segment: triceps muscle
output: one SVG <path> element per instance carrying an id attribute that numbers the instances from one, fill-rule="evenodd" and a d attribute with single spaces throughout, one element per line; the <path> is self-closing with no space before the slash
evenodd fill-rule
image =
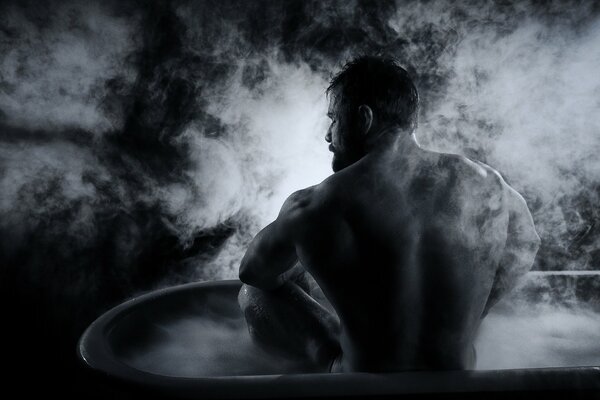
<path id="1" fill-rule="evenodd" d="M 511 210 L 509 214 L 509 223 L 507 231 L 507 238 L 503 255 L 499 262 L 492 289 L 485 307 L 484 315 L 494 305 L 507 293 L 515 287 L 521 277 L 530 270 L 534 262 L 540 244 L 540 240 L 535 229 L 532 217 L 523 198 L 514 190 L 510 189 L 512 195 Z"/>
<path id="2" fill-rule="evenodd" d="M 299 232 L 305 231 L 306 223 L 305 214 L 311 203 L 313 190 L 309 188 L 295 192 L 286 199 L 276 220 L 259 232 L 251 243 L 242 261 L 240 268 L 240 280 L 248 284 L 267 290 L 274 289 L 282 285 L 287 277 L 284 273 L 294 267 L 298 260 L 296 245 Z"/>
<path id="3" fill-rule="evenodd" d="M 260 231 L 256 236 L 251 243 L 241 263 L 239 277 L 245 283 L 267 290 L 271 290 L 280 286 L 284 280 L 281 275 L 293 267 L 296 263 L 298 259 L 294 242 L 278 219 Z"/>

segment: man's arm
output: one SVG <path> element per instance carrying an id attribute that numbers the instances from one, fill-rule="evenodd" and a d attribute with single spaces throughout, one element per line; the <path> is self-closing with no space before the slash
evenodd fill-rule
<path id="1" fill-rule="evenodd" d="M 239 277 L 242 282 L 266 290 L 274 290 L 283 284 L 287 279 L 287 272 L 295 266 L 298 260 L 296 249 L 296 234 L 300 229 L 303 223 L 302 219 L 303 213 L 311 201 L 311 188 L 292 193 L 284 203 L 277 219 L 258 233 L 252 241 L 242 260 L 239 272 Z"/>
<path id="2" fill-rule="evenodd" d="M 487 301 L 484 311 L 483 316 L 485 316 L 491 307 L 495 305 L 503 296 L 515 287 L 518 281 L 525 273 L 529 271 L 533 263 L 541 242 L 535 228 L 533 220 L 526 203 L 524 199 L 519 193 L 503 182 L 508 197 L 509 217 L 506 242 L 504 252 L 497 269 L 492 289 Z"/>

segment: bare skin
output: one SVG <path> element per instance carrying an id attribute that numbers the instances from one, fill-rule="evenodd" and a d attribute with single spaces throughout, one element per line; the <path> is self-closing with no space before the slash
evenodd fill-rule
<path id="1" fill-rule="evenodd" d="M 330 104 L 331 127 L 326 138 L 334 155 L 334 174 L 318 185 L 294 193 L 285 202 L 277 218 L 254 238 L 242 262 L 239 278 L 245 283 L 238 298 L 254 341 L 269 349 L 312 360 L 318 371 L 345 372 L 384 372 L 433 369 L 471 369 L 476 364 L 473 343 L 482 318 L 531 266 L 539 245 L 539 239 L 525 201 L 490 166 L 456 155 L 431 152 L 419 147 L 412 133 L 380 128 L 370 109 L 359 109 L 360 121 L 357 131 L 369 136 L 363 152 L 353 152 L 344 125 L 338 121 L 338 106 L 334 95 Z"/>

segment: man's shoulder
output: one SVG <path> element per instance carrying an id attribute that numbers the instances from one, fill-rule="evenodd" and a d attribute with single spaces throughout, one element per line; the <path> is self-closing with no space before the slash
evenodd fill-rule
<path id="1" fill-rule="evenodd" d="M 480 177 L 481 181 L 485 183 L 486 191 L 484 193 L 490 197 L 490 201 L 495 203 L 498 208 L 502 202 L 510 211 L 515 212 L 529 214 L 528 206 L 525 199 L 516 189 L 509 185 L 503 176 L 497 170 L 485 163 L 475 160 L 471 160 L 463 156 L 456 156 L 455 162 L 461 164 L 464 171 L 469 170 L 471 175 L 475 174 Z M 491 201 L 493 198 L 497 201 Z"/>
<path id="2" fill-rule="evenodd" d="M 285 215 L 303 210 L 312 205 L 314 196 L 314 186 L 299 190 L 293 193 L 285 200 L 280 213 Z"/>
<path id="3" fill-rule="evenodd" d="M 486 173 L 486 177 L 497 185 L 498 189 L 502 191 L 508 202 L 518 206 L 516 207 L 526 206 L 526 202 L 524 198 L 518 191 L 508 184 L 504 178 L 497 170 L 486 164 L 482 162 L 478 161 L 473 161 L 482 168 L 483 168 Z"/>
<path id="4" fill-rule="evenodd" d="M 445 181 L 440 183 L 445 195 L 449 198 L 456 198 L 463 199 L 468 198 L 472 201 L 458 201 L 455 206 L 472 207 L 479 211 L 488 210 L 501 210 L 505 208 L 508 191 L 508 186 L 500 173 L 492 167 L 480 161 L 470 159 L 464 156 L 455 154 L 442 153 L 438 162 L 438 167 L 446 172 L 439 175 L 447 177 Z"/>
<path id="5" fill-rule="evenodd" d="M 327 199 L 324 198 L 323 188 L 317 185 L 296 191 L 289 196 L 284 203 L 277 219 L 276 224 L 280 230 L 290 237 L 296 245 L 302 248 L 308 243 L 322 242 L 322 238 L 329 236 L 336 225 L 335 222 L 336 217 L 335 213 L 330 211 L 331 207 L 327 207 Z"/>
<path id="6" fill-rule="evenodd" d="M 443 153 L 440 157 L 438 164 L 450 170 L 457 180 L 472 184 L 485 185 L 487 189 L 503 191 L 508 186 L 500 173 L 496 169 L 485 163 L 477 160 L 473 160 L 459 154 Z"/>
<path id="7" fill-rule="evenodd" d="M 280 216 L 284 216 L 287 218 L 292 218 L 296 219 L 305 216 L 323 212 L 327 208 L 331 201 L 329 186 L 322 183 L 321 184 L 305 188 L 292 193 L 285 201 L 280 212 Z"/>
<path id="8" fill-rule="evenodd" d="M 471 159 L 459 154 L 447 153 L 439 153 L 438 165 L 443 166 L 452 170 L 463 177 L 468 178 L 473 178 L 490 179 L 498 182 L 499 183 L 504 180 L 498 171 L 490 166 L 480 161 Z"/>

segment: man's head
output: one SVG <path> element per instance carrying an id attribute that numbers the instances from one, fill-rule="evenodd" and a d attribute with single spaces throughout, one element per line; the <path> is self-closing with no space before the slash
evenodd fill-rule
<path id="1" fill-rule="evenodd" d="M 416 88 L 407 72 L 393 60 L 377 57 L 367 56 L 358 58 L 346 64 L 342 70 L 333 78 L 327 91 L 330 101 L 328 115 L 332 121 L 325 140 L 330 143 L 330 150 L 334 153 L 333 170 L 338 171 L 361 159 L 373 145 L 385 135 L 402 133 L 411 134 L 417 126 L 418 94 Z"/>

